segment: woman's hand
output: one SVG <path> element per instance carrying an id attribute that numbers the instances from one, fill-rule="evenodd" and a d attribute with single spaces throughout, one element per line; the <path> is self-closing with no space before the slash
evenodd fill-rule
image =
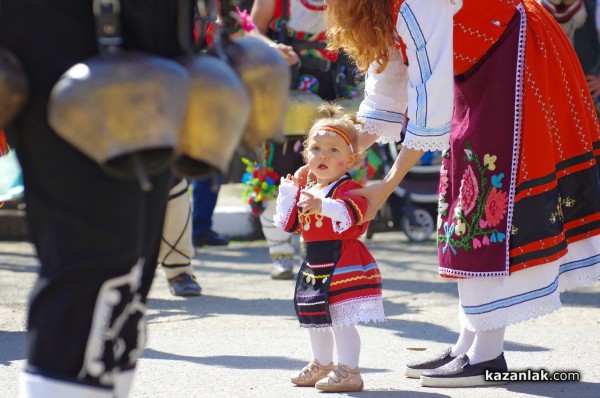
<path id="1" fill-rule="evenodd" d="M 301 212 L 306 215 L 317 214 L 321 213 L 322 207 L 322 201 L 320 198 L 316 198 L 310 193 L 303 190 L 301 194 L 304 198 L 302 201 L 298 202 L 298 207 L 302 209 Z"/>
<path id="2" fill-rule="evenodd" d="M 292 66 L 296 64 L 300 61 L 298 54 L 294 51 L 292 47 L 281 43 L 273 43 L 269 46 L 271 46 L 277 49 L 280 53 L 286 60 L 288 64 L 288 66 Z"/>
<path id="3" fill-rule="evenodd" d="M 422 155 L 424 151 L 403 147 L 394 162 L 384 179 L 379 182 L 370 185 L 364 188 L 351 191 L 352 194 L 365 197 L 368 202 L 368 208 L 364 216 L 363 223 L 372 220 L 375 216 L 377 211 L 402 180 L 411 167 L 417 162 Z"/>
<path id="4" fill-rule="evenodd" d="M 588 86 L 589 89 L 592 97 L 595 98 L 600 95 L 600 77 L 599 77 L 592 75 L 587 75 L 586 78 Z"/>
<path id="5" fill-rule="evenodd" d="M 382 181 L 374 183 L 364 188 L 353 190 L 349 192 L 353 195 L 361 196 L 366 198 L 368 203 L 368 207 L 360 224 L 373 220 L 378 210 L 383 204 L 396 187 L 387 181 L 383 180 Z"/>

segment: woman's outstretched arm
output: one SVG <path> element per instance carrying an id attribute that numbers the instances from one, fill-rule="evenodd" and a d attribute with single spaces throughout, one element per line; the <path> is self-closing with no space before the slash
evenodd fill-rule
<path id="1" fill-rule="evenodd" d="M 387 174 L 381 181 L 371 184 L 367 187 L 352 191 L 353 194 L 365 197 L 368 202 L 368 209 L 364 216 L 363 222 L 372 220 L 375 216 L 378 210 L 402 180 L 412 166 L 416 164 L 422 155 L 424 151 L 403 147 L 399 153 L 392 167 Z"/>

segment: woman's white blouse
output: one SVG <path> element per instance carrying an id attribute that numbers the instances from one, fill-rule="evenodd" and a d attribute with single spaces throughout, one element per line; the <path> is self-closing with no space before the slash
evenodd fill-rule
<path id="1" fill-rule="evenodd" d="M 365 98 L 361 104 L 358 115 L 365 123 L 364 132 L 379 135 L 379 142 L 399 141 L 405 114 L 409 117 L 403 146 L 420 150 L 442 150 L 448 147 L 453 107 L 453 49 L 452 44 L 453 16 L 462 6 L 462 0 L 455 0 L 454 4 L 449 0 L 407 0 L 401 6 L 397 22 L 397 31 L 405 45 L 408 65 L 404 64 L 403 58 L 399 50 L 391 49 L 390 63 L 382 73 L 375 73 L 377 65 L 372 64 L 366 76 Z"/>

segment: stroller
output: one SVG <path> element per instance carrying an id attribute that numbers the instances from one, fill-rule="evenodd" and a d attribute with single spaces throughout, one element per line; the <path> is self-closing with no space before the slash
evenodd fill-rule
<path id="1" fill-rule="evenodd" d="M 403 231 L 412 242 L 423 242 L 429 240 L 435 229 L 437 217 L 438 195 L 437 195 L 440 167 L 436 159 L 430 159 L 432 153 L 426 153 L 421 161 L 422 165 L 414 165 L 402 181 L 379 210 L 374 220 L 372 220 L 366 232 L 366 238 L 371 239 L 376 232 L 383 232 L 397 230 Z M 381 171 L 385 174 L 390 170 L 398 154 L 399 146 L 396 142 L 387 144 L 379 144 L 374 148 L 382 161 Z"/>

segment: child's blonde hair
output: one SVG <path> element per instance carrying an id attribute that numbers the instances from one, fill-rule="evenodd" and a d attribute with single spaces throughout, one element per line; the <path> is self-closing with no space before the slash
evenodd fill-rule
<path id="1" fill-rule="evenodd" d="M 344 107 L 333 103 L 325 102 L 318 107 L 320 118 L 316 120 L 308 132 L 303 143 L 304 149 L 302 153 L 303 157 L 306 163 L 308 152 L 308 139 L 316 134 L 316 132 L 322 130 L 327 127 L 332 127 L 341 130 L 347 137 L 350 141 L 354 152 L 358 154 L 357 159 L 353 167 L 360 165 L 364 159 L 364 154 L 359 152 L 358 143 L 358 139 L 363 122 L 358 120 L 355 113 L 344 113 Z"/>

